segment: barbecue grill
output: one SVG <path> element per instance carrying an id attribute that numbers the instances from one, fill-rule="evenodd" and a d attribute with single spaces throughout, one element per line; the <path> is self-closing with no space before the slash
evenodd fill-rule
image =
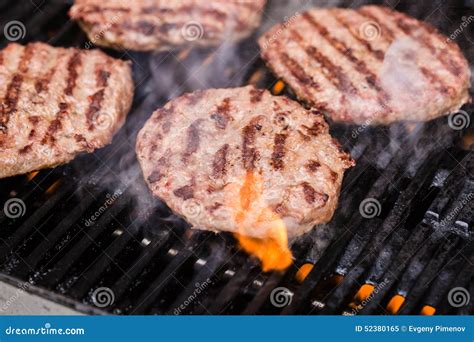
<path id="1" fill-rule="evenodd" d="M 262 26 L 254 36 L 236 45 L 225 44 L 217 49 L 202 49 L 161 53 L 107 52 L 115 57 L 132 60 L 136 87 L 133 107 L 124 126 L 109 146 L 91 154 L 80 156 L 66 165 L 21 176 L 0 180 L 0 239 L 0 280 L 83 312 L 97 314 L 466 314 L 473 314 L 474 274 L 473 232 L 474 211 L 474 169 L 472 104 L 463 107 L 461 112 L 423 124 L 395 124 L 385 127 L 331 125 L 331 132 L 357 161 L 357 166 L 346 173 L 338 209 L 332 221 L 291 242 L 295 262 L 284 272 L 262 272 L 258 261 L 240 251 L 232 235 L 193 230 L 147 190 L 134 151 L 136 134 L 152 112 L 174 96 L 200 88 L 238 86 L 251 83 L 291 97 L 292 93 L 267 70 L 258 56 L 256 37 L 275 23 L 311 6 L 361 6 L 363 1 L 275 1 L 267 5 Z M 14 19 L 26 28 L 18 41 L 46 41 L 53 45 L 87 48 L 93 45 L 75 23 L 68 20 L 67 11 L 71 3 L 67 1 L 26 0 L 0 2 L 0 24 L 2 28 Z M 473 26 L 459 27 L 474 14 L 472 1 L 386 1 L 387 5 L 432 23 L 459 44 L 470 62 L 474 56 Z M 2 35 L 1 48 L 9 42 Z"/>

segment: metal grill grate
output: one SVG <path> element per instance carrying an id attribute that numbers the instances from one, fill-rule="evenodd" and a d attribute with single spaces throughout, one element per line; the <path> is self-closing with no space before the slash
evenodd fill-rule
<path id="1" fill-rule="evenodd" d="M 0 212 L 0 279 L 26 288 L 30 291 L 89 313 L 146 314 L 375 314 L 394 313 L 417 314 L 428 305 L 441 314 L 465 314 L 473 312 L 473 303 L 457 309 L 447 302 L 447 293 L 454 287 L 464 287 L 474 294 L 472 278 L 474 263 L 473 242 L 474 169 L 472 147 L 463 147 L 473 134 L 472 127 L 457 131 L 450 128 L 446 118 L 414 126 L 398 124 L 387 127 L 332 126 L 332 132 L 359 163 L 345 175 L 339 208 L 331 222 L 292 242 L 295 262 L 285 273 L 262 273 L 257 262 L 238 250 L 231 235 L 189 230 L 186 224 L 147 191 L 133 151 L 136 134 L 152 111 L 175 95 L 205 86 L 224 87 L 252 83 L 271 88 L 276 81 L 258 58 L 254 37 L 237 46 L 214 51 L 200 50 L 177 53 L 149 54 L 108 52 L 115 56 L 133 60 L 136 89 L 134 105 L 125 126 L 114 139 L 113 144 L 93 154 L 81 156 L 68 165 L 0 181 L 0 204 L 11 198 L 19 198 L 25 203 L 26 213 L 12 220 Z M 27 28 L 27 40 L 50 41 L 53 45 L 84 47 L 85 37 L 75 24 L 67 21 L 68 3 L 59 1 L 41 2 L 12 3 L 2 8 L 1 25 L 13 19 L 22 21 Z M 449 1 L 444 5 L 422 2 L 410 7 L 404 1 L 396 7 L 419 17 L 427 16 L 448 33 L 458 24 L 446 21 L 442 14 L 449 12 L 451 19 L 467 13 L 461 2 Z M 268 6 L 264 28 L 294 10 L 294 3 L 273 0 Z M 359 205 L 369 198 L 381 205 L 378 215 L 371 218 L 362 217 Z M 113 303 L 105 307 L 93 300 L 96 290 L 105 287 L 114 295 Z M 468 36 L 460 37 L 460 43 L 471 60 L 474 54 Z M 315 265 L 301 284 L 296 278 L 304 264 Z M 285 306 L 275 302 L 275 291 L 284 287 Z M 332 5 L 344 5 L 340 2 L 326 2 Z M 472 113 L 471 105 L 463 109 Z"/>

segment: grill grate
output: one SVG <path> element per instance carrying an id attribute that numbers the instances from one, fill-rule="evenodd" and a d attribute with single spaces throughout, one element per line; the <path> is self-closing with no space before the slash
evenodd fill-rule
<path id="1" fill-rule="evenodd" d="M 26 214 L 13 220 L 0 211 L 0 279 L 20 285 L 28 282 L 28 290 L 89 313 L 144 314 L 377 314 L 393 313 L 417 314 L 428 304 L 440 314 L 465 314 L 473 312 L 473 303 L 460 308 L 451 307 L 446 297 L 451 288 L 461 286 L 473 292 L 474 257 L 472 238 L 474 182 L 473 149 L 460 146 L 473 134 L 472 127 L 461 131 L 450 129 L 446 117 L 426 124 L 410 125 L 396 124 L 389 127 L 358 127 L 332 125 L 332 132 L 359 163 L 345 175 L 339 208 L 331 222 L 292 242 L 295 262 L 285 273 L 262 273 L 257 262 L 238 250 L 231 235 L 189 230 L 187 225 L 147 191 L 133 151 L 136 133 L 153 110 L 180 93 L 204 87 L 236 86 L 251 82 L 270 89 L 276 81 L 256 57 L 258 52 L 254 37 L 236 47 L 157 54 L 107 51 L 116 57 L 132 59 L 137 93 L 125 127 L 114 138 L 113 144 L 93 154 L 80 156 L 70 164 L 28 175 L 0 180 L 0 204 L 14 197 L 25 202 Z M 74 23 L 67 21 L 68 2 L 59 1 L 37 4 L 33 2 L 19 5 L 13 2 L 1 13 L 1 26 L 14 19 L 22 21 L 27 28 L 27 39 L 49 41 L 54 45 L 84 47 L 85 37 Z M 403 1 L 396 7 L 419 17 L 426 16 L 449 34 L 460 23 L 445 21 L 444 12 L 457 20 L 467 12 L 460 1 L 446 1 L 443 5 L 423 2 L 410 6 Z M 268 6 L 264 28 L 292 11 L 289 2 L 273 1 Z M 380 205 L 380 212 L 373 218 L 362 217 L 359 207 L 364 199 L 375 199 Z M 95 290 L 106 287 L 113 293 L 114 303 L 105 307 L 93 301 Z M 271 304 L 275 289 L 285 287 L 289 305 Z M 296 278 L 299 268 L 306 264 L 315 265 L 301 284 Z M 474 54 L 467 35 L 458 39 L 470 60 Z M 365 285 L 373 289 L 368 299 L 361 294 Z M 344 5 L 344 2 L 328 2 L 332 5 Z M 463 109 L 472 113 L 472 105 Z"/>

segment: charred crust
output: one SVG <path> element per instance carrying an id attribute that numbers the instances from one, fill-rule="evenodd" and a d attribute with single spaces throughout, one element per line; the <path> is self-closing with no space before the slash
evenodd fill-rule
<path id="1" fill-rule="evenodd" d="M 284 168 L 284 164 L 283 157 L 284 159 L 286 153 L 285 144 L 287 138 L 287 134 L 276 134 L 274 140 L 274 145 L 273 152 L 271 157 L 271 161 L 272 165 L 275 170 L 280 170 Z"/>
<path id="2" fill-rule="evenodd" d="M 220 178 L 224 176 L 226 172 L 227 160 L 227 155 L 229 148 L 229 144 L 226 144 L 220 148 L 216 153 L 213 162 L 212 176 L 217 179 L 218 178 Z"/>
<path id="3" fill-rule="evenodd" d="M 314 204 L 318 206 L 316 207 L 321 207 L 325 205 L 330 197 L 326 194 L 322 194 L 316 191 L 309 183 L 305 182 L 303 183 L 302 184 L 303 188 L 303 192 L 305 200 L 308 204 Z"/>
<path id="4" fill-rule="evenodd" d="M 155 170 L 149 175 L 147 179 L 150 184 L 158 182 L 162 179 L 165 175 L 158 170 Z"/>
<path id="5" fill-rule="evenodd" d="M 252 88 L 249 93 L 250 95 L 250 102 L 253 104 L 260 102 L 262 98 L 265 91 L 264 89 L 260 89 Z"/>
<path id="6" fill-rule="evenodd" d="M 216 127 L 220 129 L 226 129 L 228 122 L 233 119 L 230 115 L 230 98 L 225 98 L 220 105 L 217 106 L 216 112 L 211 115 L 211 119 L 215 120 Z"/>
<path id="7" fill-rule="evenodd" d="M 79 68 L 82 63 L 81 56 L 81 52 L 78 50 L 73 53 L 73 54 L 71 58 L 68 63 L 67 68 L 68 75 L 67 80 L 67 85 L 64 91 L 65 94 L 71 96 L 76 85 L 76 82 L 78 77 L 78 73 L 77 69 Z"/>
<path id="8" fill-rule="evenodd" d="M 193 198 L 194 196 L 194 187 L 190 185 L 186 185 L 175 190 L 173 192 L 175 196 L 184 199 L 182 200 L 187 200 Z"/>
<path id="9" fill-rule="evenodd" d="M 256 166 L 256 162 L 259 158 L 260 153 L 254 146 L 256 139 L 256 133 L 263 128 L 259 122 L 261 117 L 254 117 L 247 126 L 245 126 L 242 132 L 242 158 L 245 170 L 253 170 Z"/>
<path id="10" fill-rule="evenodd" d="M 306 165 L 306 169 L 310 172 L 316 172 L 319 168 L 321 165 L 318 161 L 314 160 L 310 160 Z"/>
<path id="11" fill-rule="evenodd" d="M 200 143 L 200 131 L 199 126 L 202 120 L 203 119 L 201 119 L 194 121 L 189 127 L 187 133 L 187 141 L 185 150 L 183 156 L 183 162 L 187 162 L 188 158 L 193 154 L 198 151 Z"/>

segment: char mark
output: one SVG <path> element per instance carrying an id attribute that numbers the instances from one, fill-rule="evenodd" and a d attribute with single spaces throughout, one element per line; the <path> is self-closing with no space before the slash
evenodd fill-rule
<path id="1" fill-rule="evenodd" d="M 22 84 L 24 79 L 24 76 L 28 71 L 30 60 L 34 52 L 34 45 L 30 44 L 25 47 L 22 54 L 19 64 L 19 73 L 13 75 L 11 81 L 7 87 L 6 94 L 2 104 L 0 104 L 0 132 L 7 133 L 7 126 L 9 121 L 12 114 L 16 113 L 18 101 L 20 97 L 21 89 Z"/>
<path id="2" fill-rule="evenodd" d="M 329 58 L 320 52 L 315 46 L 307 45 L 305 39 L 295 30 L 291 30 L 291 36 L 293 40 L 297 42 L 300 47 L 315 61 L 322 66 L 323 69 L 326 70 L 328 80 L 340 91 L 352 94 L 357 94 L 358 92 L 356 88 L 352 83 L 341 67 L 332 63 Z M 321 28 L 307 12 L 302 16 L 308 21 L 313 20 L 312 24 L 316 24 L 315 28 Z M 325 39 L 328 33 L 324 28 L 320 33 Z"/>
<path id="3" fill-rule="evenodd" d="M 188 22 L 165 22 L 160 24 L 156 24 L 153 22 L 145 20 L 140 20 L 133 23 L 118 23 L 114 25 L 120 27 L 124 31 L 132 31 L 141 34 L 145 36 L 154 36 L 157 34 L 162 34 L 166 35 L 173 31 L 179 31 L 183 30 L 186 26 Z M 208 36 L 211 37 L 219 35 L 220 32 L 217 26 L 213 26 L 207 25 L 202 24 L 204 36 Z M 97 22 L 96 25 L 100 25 L 102 23 Z"/>
<path id="4" fill-rule="evenodd" d="M 190 13 L 197 14 L 205 16 L 210 16 L 216 21 L 224 23 L 227 18 L 227 13 L 214 8 L 200 8 L 195 5 L 187 5 L 177 8 L 165 8 L 158 6 L 146 6 L 141 9 L 141 13 L 146 14 L 150 14 L 164 16 L 162 15 L 177 16 L 181 15 L 184 13 Z"/>
<path id="5" fill-rule="evenodd" d="M 7 90 L 3 104 L 0 104 L 0 131 L 5 132 L 7 131 L 7 125 L 10 119 L 10 116 L 17 111 L 17 105 L 20 94 L 22 82 L 23 82 L 23 75 L 17 74 L 13 76 L 11 81 L 7 88 Z"/>
<path id="6" fill-rule="evenodd" d="M 340 25 L 346 28 L 346 30 L 350 33 L 352 37 L 356 40 L 370 52 L 374 57 L 380 61 L 384 61 L 385 52 L 374 48 L 373 49 L 369 41 L 360 36 L 358 32 L 354 32 L 354 28 L 349 24 L 346 19 L 334 12 L 333 11 L 333 16 Z"/>
<path id="7" fill-rule="evenodd" d="M 212 206 L 208 206 L 206 209 L 212 214 L 215 211 L 223 206 L 223 204 L 218 202 L 215 202 Z"/>
<path id="8" fill-rule="evenodd" d="M 312 136 L 316 137 L 325 132 L 327 128 L 325 124 L 319 121 L 314 121 L 312 126 L 310 127 L 303 125 L 301 126 L 306 129 L 307 134 Z"/>
<path id="9" fill-rule="evenodd" d="M 166 118 L 172 119 L 171 118 L 174 113 L 175 109 L 174 104 L 171 103 L 168 107 L 164 107 L 158 110 L 153 120 L 155 123 L 159 123 L 162 120 Z"/>
<path id="10" fill-rule="evenodd" d="M 307 75 L 302 66 L 285 52 L 280 52 L 280 58 L 281 62 L 285 65 L 293 76 L 304 86 L 308 86 L 315 89 L 319 89 L 320 87 L 312 78 L 311 76 Z"/>
<path id="11" fill-rule="evenodd" d="M 194 121 L 189 127 L 187 133 L 187 142 L 185 150 L 182 159 L 184 163 L 186 163 L 190 156 L 196 152 L 198 151 L 200 144 L 200 131 L 199 126 L 202 120 L 203 119 L 201 119 Z"/>
<path id="12" fill-rule="evenodd" d="M 197 90 L 191 93 L 188 93 L 182 96 L 187 102 L 187 104 L 191 105 L 192 106 L 197 105 L 202 98 L 203 96 L 203 91 L 201 90 Z"/>
<path id="13" fill-rule="evenodd" d="M 175 196 L 184 199 L 182 200 L 187 200 L 193 198 L 194 196 L 194 190 L 193 186 L 189 185 L 187 185 L 177 189 L 173 192 Z"/>
<path id="14" fill-rule="evenodd" d="M 306 202 L 311 205 L 315 205 L 318 208 L 323 206 L 327 203 L 329 196 L 326 194 L 322 194 L 316 191 L 309 183 L 305 182 L 301 185 L 303 185 L 303 191 L 304 197 Z"/>
<path id="15" fill-rule="evenodd" d="M 229 144 L 226 144 L 220 148 L 216 153 L 213 162 L 213 166 L 212 173 L 213 177 L 217 179 L 221 178 L 226 175 L 227 160 L 227 156 L 229 149 Z"/>
<path id="16" fill-rule="evenodd" d="M 283 159 L 286 153 L 285 144 L 287 137 L 287 135 L 283 134 L 276 134 L 274 140 L 274 145 L 273 152 L 271 157 L 272 161 L 272 165 L 275 170 L 280 170 L 284 168 L 284 163 Z"/>
<path id="17" fill-rule="evenodd" d="M 251 89 L 249 95 L 250 93 L 250 102 L 253 104 L 260 102 L 263 96 L 265 90 L 263 89 Z"/>
<path id="18" fill-rule="evenodd" d="M 97 119 L 97 114 L 100 113 L 102 105 L 105 95 L 105 90 L 108 85 L 108 81 L 111 74 L 107 71 L 100 69 L 96 69 L 96 86 L 100 89 L 91 96 L 90 101 L 89 107 L 86 113 L 86 117 L 88 125 L 88 130 L 93 130 Z"/>
<path id="19" fill-rule="evenodd" d="M 66 87 L 64 91 L 65 94 L 71 96 L 76 85 L 76 83 L 78 76 L 78 69 L 82 63 L 81 56 L 81 52 L 78 50 L 73 53 L 73 54 L 68 63 L 67 68 L 68 75 L 67 78 L 67 83 Z"/>
<path id="20" fill-rule="evenodd" d="M 149 175 L 147 179 L 150 184 L 158 182 L 165 176 L 160 170 L 155 170 Z"/>
<path id="21" fill-rule="evenodd" d="M 310 160 L 306 165 L 306 169 L 310 172 L 316 172 L 321 165 L 318 161 L 314 160 Z"/>
<path id="22" fill-rule="evenodd" d="M 169 156 L 170 152 L 171 151 L 167 150 L 164 156 L 161 157 L 155 165 L 154 163 L 154 169 L 147 178 L 147 181 L 151 184 L 159 182 L 166 175 L 165 171 L 169 166 Z"/>
<path id="23" fill-rule="evenodd" d="M 122 7 L 109 7 L 93 5 L 90 5 L 81 11 L 81 17 L 85 14 L 99 13 L 108 12 L 118 12 L 127 13 L 131 11 L 131 9 L 130 8 Z"/>
<path id="24" fill-rule="evenodd" d="M 217 106 L 216 112 L 211 115 L 211 120 L 212 118 L 215 122 L 216 127 L 220 129 L 226 129 L 227 125 L 230 120 L 234 120 L 230 114 L 230 98 L 225 98 L 220 105 Z"/>
<path id="25" fill-rule="evenodd" d="M 256 138 L 257 132 L 262 129 L 260 122 L 260 116 L 252 119 L 248 125 L 243 129 L 242 136 L 242 158 L 244 166 L 246 170 L 250 171 L 255 169 L 256 163 L 259 157 L 259 151 L 255 147 Z"/>
<path id="26" fill-rule="evenodd" d="M 390 101 L 390 96 L 384 91 L 379 81 L 377 76 L 369 69 L 366 63 L 362 60 L 357 58 L 349 47 L 342 41 L 332 36 L 326 28 L 318 23 L 309 13 L 305 13 L 303 17 L 307 22 L 319 32 L 319 34 L 343 56 L 347 58 L 354 66 L 356 70 L 360 73 L 365 76 L 366 82 L 379 93 L 378 95 L 378 101 L 384 108 L 386 102 Z"/>
<path id="27" fill-rule="evenodd" d="M 30 143 L 29 145 L 27 145 L 18 151 L 20 155 L 26 154 L 30 152 L 32 148 Z"/>
<path id="28" fill-rule="evenodd" d="M 56 68 L 54 67 L 53 67 L 41 78 L 35 82 L 35 89 L 38 94 L 44 91 L 48 91 L 49 88 L 49 84 L 55 72 Z"/>
<path id="29" fill-rule="evenodd" d="M 153 23 L 145 20 L 140 20 L 134 23 L 125 22 L 123 23 L 117 23 L 116 25 L 120 26 L 124 31 L 133 31 L 141 34 L 146 36 L 150 36 L 154 35 L 156 30 L 162 31 L 166 24 L 166 23 L 158 27 Z"/>
<path id="30" fill-rule="evenodd" d="M 109 77 L 111 76 L 110 72 L 103 70 L 102 71 L 101 69 L 96 71 L 96 81 L 98 88 L 107 87 Z"/>
<path id="31" fill-rule="evenodd" d="M 94 129 L 98 114 L 99 113 L 101 109 L 105 91 L 103 88 L 95 93 L 90 97 L 90 103 L 86 113 L 86 119 L 88 124 L 88 128 L 89 130 L 93 130 Z"/>
<path id="32" fill-rule="evenodd" d="M 61 102 L 59 105 L 59 109 L 55 117 L 55 119 L 53 119 L 49 125 L 47 130 L 41 142 L 44 145 L 49 143 L 53 143 L 55 140 L 54 136 L 56 132 L 62 128 L 62 120 L 67 116 L 68 112 L 69 106 L 67 103 Z"/>
<path id="33" fill-rule="evenodd" d="M 74 137 L 75 141 L 79 144 L 81 145 L 88 150 L 92 150 L 93 148 L 82 134 L 75 134 Z"/>

